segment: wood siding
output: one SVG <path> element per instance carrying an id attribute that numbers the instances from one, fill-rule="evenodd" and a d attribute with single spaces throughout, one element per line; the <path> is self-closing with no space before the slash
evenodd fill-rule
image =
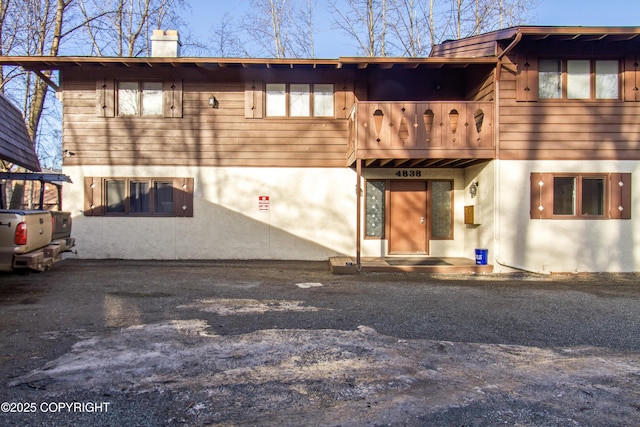
<path id="1" fill-rule="evenodd" d="M 499 108 L 500 119 L 499 128 L 499 158 L 509 160 L 640 160 L 640 102 L 628 102 L 623 99 L 623 89 L 625 85 L 623 68 L 624 56 L 620 56 L 621 64 L 620 100 L 537 100 L 537 61 L 530 55 L 514 55 L 510 56 L 511 64 L 508 60 L 501 72 Z M 518 81 L 524 74 L 528 74 L 526 82 Z M 527 71 L 522 70 L 525 63 L 530 65 Z M 547 51 L 546 56 L 554 53 Z"/>
<path id="2" fill-rule="evenodd" d="M 356 159 L 386 159 L 483 158 L 490 159 L 495 157 L 493 119 L 494 104 L 490 102 L 461 101 L 408 103 L 358 102 L 350 123 L 351 132 L 348 163 L 352 163 Z"/>
<path id="3" fill-rule="evenodd" d="M 187 166 L 267 166 L 296 167 L 344 167 L 347 138 L 347 120 L 343 118 L 247 119 L 246 81 L 240 80 L 237 73 L 221 72 L 222 76 L 213 77 L 205 71 L 183 71 L 170 68 L 163 73 L 146 71 L 148 77 L 139 71 L 105 70 L 84 70 L 69 69 L 64 72 L 64 148 L 76 154 L 64 159 L 65 165 L 164 165 Z M 113 79 L 116 75 L 122 78 L 153 79 L 163 78 L 164 83 L 165 117 L 117 117 L 107 92 L 113 89 Z M 353 102 L 352 84 L 336 78 L 335 82 L 323 75 L 321 82 L 333 83 L 345 102 Z M 294 73 L 296 79 L 313 83 L 315 75 L 303 71 Z M 213 95 L 219 100 L 219 109 L 210 108 L 208 99 Z M 349 107 L 336 104 L 337 115 Z M 167 88 L 173 86 L 170 100 L 167 96 Z M 261 95 L 257 112 L 262 115 Z M 290 82 L 284 73 L 279 81 Z M 348 95 L 342 93 L 344 87 L 350 88 Z"/>

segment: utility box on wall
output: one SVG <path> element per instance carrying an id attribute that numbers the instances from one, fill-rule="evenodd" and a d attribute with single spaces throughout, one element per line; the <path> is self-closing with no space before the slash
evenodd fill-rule
<path id="1" fill-rule="evenodd" d="M 480 225 L 480 219 L 479 206 L 475 205 L 464 206 L 464 224 L 471 225 Z"/>

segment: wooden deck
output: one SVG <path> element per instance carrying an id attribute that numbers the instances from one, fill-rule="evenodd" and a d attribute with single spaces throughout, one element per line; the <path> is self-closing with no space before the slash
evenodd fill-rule
<path id="1" fill-rule="evenodd" d="M 356 266 L 355 257 L 341 256 L 337 257 L 333 257 L 329 259 L 331 271 L 335 274 L 356 274 L 360 272 L 392 272 L 447 273 L 493 273 L 493 265 L 477 265 L 473 259 L 458 257 L 382 257 L 376 258 L 370 257 L 362 258 L 360 267 Z"/>

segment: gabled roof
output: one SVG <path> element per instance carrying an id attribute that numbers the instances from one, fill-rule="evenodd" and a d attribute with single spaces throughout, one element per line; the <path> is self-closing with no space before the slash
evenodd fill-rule
<path id="1" fill-rule="evenodd" d="M 467 58 L 496 57 L 500 56 L 499 42 L 519 41 L 523 39 L 533 41 L 545 40 L 550 41 L 560 41 L 583 42 L 600 41 L 613 42 L 640 41 L 640 27 L 590 27 L 574 26 L 568 27 L 546 26 L 518 26 L 456 40 L 449 40 L 433 47 L 430 57 L 435 58 Z"/>
<path id="2" fill-rule="evenodd" d="M 6 98 L 0 94 L 0 159 L 22 166 L 31 171 L 38 172 L 41 170 L 37 155 L 35 151 L 33 143 L 30 138 L 24 121 L 21 112 Z"/>

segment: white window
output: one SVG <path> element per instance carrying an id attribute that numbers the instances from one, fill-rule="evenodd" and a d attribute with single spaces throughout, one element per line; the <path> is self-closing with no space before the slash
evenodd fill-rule
<path id="1" fill-rule="evenodd" d="M 618 61 L 604 60 L 600 61 L 596 61 L 596 98 L 601 99 L 619 99 L 619 85 L 618 78 L 619 68 Z"/>
<path id="2" fill-rule="evenodd" d="M 314 116 L 319 117 L 334 117 L 334 86 L 331 84 L 314 84 Z"/>
<path id="3" fill-rule="evenodd" d="M 310 117 L 310 99 L 311 97 L 309 84 L 290 84 L 290 102 L 289 109 L 291 117 Z"/>
<path id="4" fill-rule="evenodd" d="M 266 91 L 266 116 L 271 117 L 334 117 L 334 88 L 333 84 L 300 84 L 269 83 L 265 85 Z"/>
<path id="5" fill-rule="evenodd" d="M 577 60 L 541 59 L 539 63 L 538 78 L 538 93 L 539 99 L 619 99 L 619 62 L 615 60 Z"/>
<path id="6" fill-rule="evenodd" d="M 138 82 L 120 82 L 118 86 L 118 116 L 138 116 Z"/>
<path id="7" fill-rule="evenodd" d="M 562 74 L 561 61 L 556 59 L 544 59 L 539 61 L 539 98 L 544 99 L 562 98 Z"/>
<path id="8" fill-rule="evenodd" d="M 148 82 L 126 81 L 122 81 L 118 83 L 118 116 L 161 116 L 163 113 L 163 107 L 162 82 Z"/>
<path id="9" fill-rule="evenodd" d="M 274 117 L 282 117 L 286 116 L 286 84 L 266 84 L 266 115 Z"/>
<path id="10" fill-rule="evenodd" d="M 567 63 L 567 99 L 587 99 L 591 98 L 590 73 L 590 61 L 586 60 L 569 60 Z"/>
<path id="11" fill-rule="evenodd" d="M 142 115 L 163 115 L 162 90 L 162 82 L 142 82 Z"/>

